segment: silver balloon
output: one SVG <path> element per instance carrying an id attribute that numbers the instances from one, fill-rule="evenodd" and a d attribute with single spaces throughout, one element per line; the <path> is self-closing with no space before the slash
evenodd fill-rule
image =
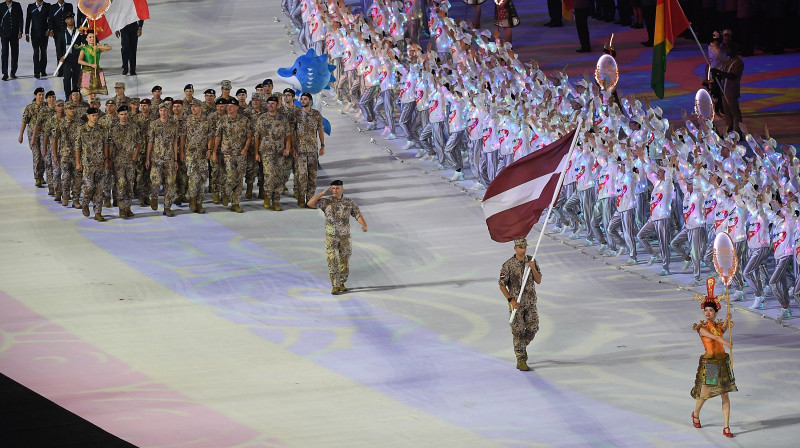
<path id="1" fill-rule="evenodd" d="M 699 89 L 695 96 L 694 109 L 697 116 L 704 120 L 713 120 L 715 115 L 713 101 L 707 90 L 703 89 Z"/>
<path id="2" fill-rule="evenodd" d="M 610 55 L 604 54 L 599 59 L 596 65 L 595 75 L 595 79 L 602 89 L 611 92 L 615 91 L 619 78 L 619 73 L 616 61 Z"/>

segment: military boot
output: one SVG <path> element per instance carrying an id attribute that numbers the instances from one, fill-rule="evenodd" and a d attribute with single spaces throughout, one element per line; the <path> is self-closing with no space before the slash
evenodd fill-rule
<path id="1" fill-rule="evenodd" d="M 263 207 L 267 209 L 271 209 L 272 207 L 272 205 L 268 199 L 264 198 L 263 201 Z"/>
<path id="2" fill-rule="evenodd" d="M 237 213 L 243 213 L 243 210 L 238 203 L 236 204 L 232 204 L 230 210 Z"/>
<path id="3" fill-rule="evenodd" d="M 205 209 L 203 208 L 201 203 L 197 203 L 196 205 L 195 212 L 199 214 L 205 214 Z"/>
<path id="4" fill-rule="evenodd" d="M 306 206 L 305 198 L 301 195 L 298 194 L 298 203 L 297 201 L 298 207 L 303 208 Z"/>
<path id="5" fill-rule="evenodd" d="M 72 206 L 74 209 L 78 209 L 82 207 L 81 206 L 79 201 L 77 198 L 73 200 Z"/>
<path id="6" fill-rule="evenodd" d="M 174 201 L 174 204 L 179 207 L 182 206 L 183 201 L 182 201 L 180 196 L 177 196 Z"/>
<path id="7" fill-rule="evenodd" d="M 221 201 L 222 205 L 227 207 L 230 201 L 230 200 L 227 194 L 223 194 L 222 199 Z"/>
<path id="8" fill-rule="evenodd" d="M 55 192 L 54 193 L 54 188 L 51 186 L 49 186 L 48 189 L 48 195 L 50 196 L 54 196 Z"/>
<path id="9" fill-rule="evenodd" d="M 337 286 L 333 286 L 331 292 L 332 295 L 338 295 L 340 292 L 340 288 Z"/>
<path id="10" fill-rule="evenodd" d="M 191 211 L 195 211 L 196 209 L 196 203 L 195 199 L 190 199 L 189 202 L 189 210 Z"/>
<path id="11" fill-rule="evenodd" d="M 42 179 L 37 177 L 36 179 L 35 177 L 35 186 L 38 187 L 42 187 Z"/>
<path id="12" fill-rule="evenodd" d="M 87 203 L 82 206 L 82 212 L 83 216 L 88 217 L 89 217 L 89 213 L 88 200 Z"/>
<path id="13" fill-rule="evenodd" d="M 279 198 L 278 200 L 274 200 L 272 203 L 272 209 L 275 211 L 282 211 L 282 208 L 279 202 Z"/>
<path id="14" fill-rule="evenodd" d="M 104 200 L 103 207 L 107 208 L 111 208 L 111 202 L 109 198 L 105 198 Z"/>
<path id="15" fill-rule="evenodd" d="M 62 206 L 67 207 L 69 204 L 69 198 L 66 196 L 62 196 L 62 200 L 61 202 Z"/>
<path id="16" fill-rule="evenodd" d="M 95 220 L 99 222 L 104 222 L 105 220 L 105 219 L 100 212 L 96 212 L 98 213 L 95 213 Z"/>
<path id="17" fill-rule="evenodd" d="M 261 199 L 265 199 L 266 197 L 266 190 L 264 186 L 263 185 L 259 185 L 259 189 L 258 198 Z"/>
<path id="18" fill-rule="evenodd" d="M 143 196 L 140 196 L 138 199 L 138 205 L 141 207 L 145 207 L 143 206 L 149 205 L 149 201 L 147 197 Z"/>
<path id="19" fill-rule="evenodd" d="M 61 202 L 61 192 L 58 190 L 57 190 L 54 197 L 54 202 Z"/>
<path id="20" fill-rule="evenodd" d="M 215 204 L 220 204 L 221 201 L 220 200 L 219 194 L 217 192 L 213 192 L 215 193 L 212 193 L 212 202 Z"/>
<path id="21" fill-rule="evenodd" d="M 529 371 L 531 370 L 529 366 L 527 365 L 525 360 L 521 359 L 518 359 L 517 363 L 516 368 L 521 371 Z"/>
<path id="22" fill-rule="evenodd" d="M 253 184 L 251 183 L 247 183 L 245 197 L 247 199 L 252 199 L 253 188 Z"/>
<path id="23" fill-rule="evenodd" d="M 151 209 L 155 211 L 156 210 L 158 209 L 158 197 L 156 196 L 152 197 L 151 196 L 150 203 Z"/>
<path id="24" fill-rule="evenodd" d="M 126 210 L 127 217 L 129 218 L 133 218 L 135 216 L 133 212 L 131 210 L 129 206 Z"/>
<path id="25" fill-rule="evenodd" d="M 168 217 L 174 217 L 174 212 L 168 207 L 164 209 L 163 214 L 164 215 Z"/>
<path id="26" fill-rule="evenodd" d="M 347 292 L 348 290 L 343 282 L 339 287 L 339 292 L 342 293 Z"/>

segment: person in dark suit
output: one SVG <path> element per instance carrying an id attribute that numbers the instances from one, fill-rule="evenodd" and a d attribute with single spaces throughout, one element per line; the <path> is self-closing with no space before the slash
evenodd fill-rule
<path id="1" fill-rule="evenodd" d="M 48 20 L 48 35 L 54 39 L 56 51 L 57 60 L 61 60 L 66 51 L 66 47 L 69 43 L 64 41 L 65 20 L 68 14 L 73 14 L 74 21 L 74 12 L 73 5 L 62 0 L 58 0 L 57 2 L 53 3 L 49 9 Z M 56 76 L 62 76 L 60 69 Z"/>
<path id="2" fill-rule="evenodd" d="M 65 16 L 65 28 L 61 33 L 60 39 L 66 42 L 67 48 L 64 55 L 60 59 L 63 63 L 61 70 L 63 78 L 63 85 L 66 99 L 68 99 L 72 91 L 80 86 L 81 69 L 78 60 L 80 51 L 74 47 L 85 44 L 85 39 L 75 25 L 75 14 L 69 11 Z M 73 45 L 69 46 L 76 34 L 78 36 Z"/>
<path id="3" fill-rule="evenodd" d="M 25 27 L 25 36 L 26 42 L 31 42 L 33 49 L 33 54 L 34 76 L 38 79 L 42 76 L 46 76 L 48 37 L 48 28 L 49 4 L 41 0 L 35 0 L 37 1 L 28 5 Z"/>
<path id="4" fill-rule="evenodd" d="M 579 53 L 586 53 L 591 52 L 590 35 L 588 25 L 588 20 L 593 4 L 591 0 L 575 0 L 574 5 L 575 22 L 580 44 L 580 48 L 576 50 Z"/>
<path id="5" fill-rule="evenodd" d="M 18 67 L 19 41 L 22 37 L 23 29 L 23 15 L 21 6 L 17 1 L 7 0 L 0 7 L 0 40 L 2 43 L 2 71 L 3 75 L 2 79 L 5 81 L 9 79 L 9 51 L 11 57 L 10 78 L 17 78 L 16 73 Z"/>
<path id="6" fill-rule="evenodd" d="M 712 72 L 718 79 L 722 78 L 722 91 L 723 91 L 726 128 L 726 133 L 735 132 L 739 132 L 742 115 L 739 103 L 741 81 L 744 69 L 744 63 L 740 56 L 738 45 L 732 43 L 726 49 L 728 59 L 725 64 L 723 71 L 712 69 Z"/>
<path id="7" fill-rule="evenodd" d="M 138 47 L 138 38 L 142 35 L 143 20 L 138 20 L 127 25 L 115 33 L 117 37 L 121 37 L 121 47 L 123 75 L 136 75 L 136 55 Z"/>

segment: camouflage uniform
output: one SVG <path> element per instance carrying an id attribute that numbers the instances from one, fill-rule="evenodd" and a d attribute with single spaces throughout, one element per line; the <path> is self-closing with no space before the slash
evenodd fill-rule
<path id="1" fill-rule="evenodd" d="M 232 205 L 239 205 L 242 187 L 242 182 L 246 168 L 246 157 L 241 154 L 247 139 L 251 136 L 251 127 L 248 117 L 238 113 L 235 119 L 227 115 L 221 119 L 216 131 L 216 137 L 220 137 L 221 141 L 219 150 L 223 157 L 226 168 L 227 175 L 224 193 L 230 198 Z"/>
<path id="2" fill-rule="evenodd" d="M 292 152 L 290 153 L 289 160 L 287 163 L 286 170 L 284 178 L 288 180 L 291 173 L 295 175 L 294 183 L 295 181 L 295 198 L 297 195 L 297 188 L 296 184 L 297 180 L 296 165 L 296 158 L 293 152 L 297 150 L 296 124 L 295 120 L 296 118 L 295 113 L 301 109 L 293 105 L 287 107 L 285 104 L 278 108 L 279 112 L 285 113 L 289 118 L 290 129 L 292 140 Z M 285 182 L 281 187 L 281 193 L 286 189 Z"/>
<path id="3" fill-rule="evenodd" d="M 75 105 L 75 119 L 82 122 L 82 118 L 86 115 L 86 111 L 89 109 L 89 104 L 84 101 L 81 101 Z M 66 101 L 65 104 L 65 109 L 71 104 L 75 104 L 70 101 Z"/>
<path id="4" fill-rule="evenodd" d="M 163 184 L 164 190 L 164 209 L 171 208 L 175 192 L 176 156 L 175 145 L 178 140 L 178 127 L 175 121 L 168 118 L 165 123 L 159 119 L 151 122 L 148 132 L 148 144 L 152 143 L 152 148 L 150 156 L 151 201 L 158 199 L 159 189 Z M 155 206 L 151 202 L 151 207 Z"/>
<path id="5" fill-rule="evenodd" d="M 76 118 L 70 120 L 65 117 L 56 121 L 53 131 L 53 138 L 57 142 L 61 179 L 62 203 L 66 204 L 71 199 L 77 202 L 80 198 L 80 190 L 82 179 L 82 173 L 76 169 L 75 150 L 75 145 L 81 126 L 80 121 Z"/>
<path id="6" fill-rule="evenodd" d="M 249 185 L 253 185 L 257 179 L 260 192 L 264 193 L 266 186 L 264 182 L 264 173 L 261 165 L 255 159 L 255 148 L 251 147 L 248 151 L 247 160 L 247 167 L 245 175 L 245 182 Z M 251 104 L 241 112 L 250 120 L 251 125 L 255 127 L 256 122 L 260 116 L 266 113 L 266 109 L 263 108 L 258 112 Z"/>
<path id="7" fill-rule="evenodd" d="M 186 200 L 186 198 L 188 187 L 188 176 L 186 163 L 179 158 L 178 163 L 178 167 L 176 173 L 176 198 L 181 202 Z M 179 137 L 184 135 L 184 117 L 179 118 L 174 115 L 171 115 L 171 119 L 175 121 L 178 127 L 178 133 Z M 189 108 L 188 107 L 184 107 L 184 111 Z M 182 205 L 179 202 L 178 205 Z"/>
<path id="8" fill-rule="evenodd" d="M 268 113 L 261 115 L 255 125 L 255 136 L 260 139 L 260 146 L 258 150 L 266 180 L 266 187 L 265 198 L 274 203 L 279 202 L 281 192 L 288 178 L 288 171 L 291 166 L 291 158 L 283 155 L 286 146 L 285 139 L 291 135 L 291 124 L 288 116 L 283 111 L 278 111 L 275 117 L 271 117 Z"/>
<path id="9" fill-rule="evenodd" d="M 140 128 L 134 123 L 130 122 L 126 125 L 116 122 L 109 131 L 108 142 L 111 149 L 118 205 L 121 210 L 130 210 L 132 199 L 135 193 L 134 189 L 136 176 L 136 163 L 133 159 L 137 146 L 141 147 L 142 138 Z"/>
<path id="10" fill-rule="evenodd" d="M 216 112 L 216 105 L 212 103 L 210 106 L 205 102 L 203 102 L 202 111 L 202 115 L 207 118 L 208 118 L 213 114 Z"/>
<path id="11" fill-rule="evenodd" d="M 44 166 L 45 176 L 46 183 L 52 191 L 56 191 L 56 182 L 54 182 L 54 176 L 52 156 L 52 149 L 49 140 L 50 133 L 48 129 L 49 123 L 52 118 L 56 116 L 56 111 L 45 104 L 44 106 L 40 108 L 38 113 L 34 120 L 34 125 L 39 127 L 37 138 L 39 142 L 40 152 Z"/>
<path id="12" fill-rule="evenodd" d="M 212 136 L 209 122 L 207 118 L 203 116 L 197 117 L 191 115 L 184 121 L 184 127 L 185 143 L 184 147 L 185 155 L 185 164 L 187 168 L 188 176 L 188 197 L 190 201 L 194 200 L 196 205 L 202 205 L 204 194 L 204 187 L 207 181 L 208 175 L 208 166 L 206 155 L 209 144 L 209 140 Z"/>
<path id="13" fill-rule="evenodd" d="M 131 121 L 139 127 L 141 138 L 141 148 L 136 166 L 136 189 L 135 193 L 139 199 L 139 206 L 145 206 L 151 192 L 150 183 L 150 169 L 145 166 L 146 152 L 148 138 L 149 127 L 153 117 L 152 111 L 146 116 L 140 113 L 131 117 Z"/>
<path id="14" fill-rule="evenodd" d="M 510 325 L 513 338 L 514 351 L 518 360 L 527 361 L 526 347 L 534 338 L 539 328 L 539 320 L 536 305 L 537 301 L 533 277 L 533 273 L 530 273 L 514 320 Z M 519 295 L 526 265 L 533 257 L 526 254 L 526 261 L 519 261 L 514 255 L 502 265 L 498 284 L 505 286 L 515 301 Z M 509 304 L 509 313 L 513 310 Z M 541 272 L 537 262 L 536 267 Z"/>
<path id="15" fill-rule="evenodd" d="M 115 179 L 113 168 L 108 168 L 105 173 L 104 198 L 110 200 L 112 197 L 112 187 L 113 189 L 113 197 L 115 202 L 118 202 L 118 196 L 115 187 L 114 189 Z M 119 120 L 115 112 L 114 115 L 108 114 L 102 115 L 98 120 L 97 124 L 105 129 L 107 134 L 111 127 L 119 122 Z"/>
<path id="16" fill-rule="evenodd" d="M 106 142 L 107 136 L 105 129 L 98 125 L 92 126 L 86 124 L 81 127 L 76 138 L 75 149 L 80 152 L 81 163 L 83 172 L 83 188 L 84 194 L 82 204 L 83 207 L 87 207 L 90 200 L 93 204 L 94 214 L 102 214 L 102 209 L 104 197 L 103 187 L 105 182 L 104 153 L 104 146 Z"/>
<path id="17" fill-rule="evenodd" d="M 326 222 L 325 227 L 326 240 L 325 245 L 331 282 L 333 287 L 338 287 L 342 285 L 348 280 L 349 272 L 349 259 L 352 252 L 350 230 L 350 216 L 358 220 L 361 216 L 360 210 L 353 200 L 343 196 L 340 200 L 332 197 L 323 197 L 318 200 L 317 207 L 324 213 Z"/>
<path id="18" fill-rule="evenodd" d="M 33 172 L 35 180 L 44 182 L 44 172 L 45 170 L 44 161 L 41 154 L 41 137 L 38 133 L 34 142 L 33 131 L 41 108 L 47 108 L 45 103 L 39 104 L 33 102 L 24 109 L 21 121 L 27 125 L 27 136 L 29 147 L 32 152 L 33 162 Z"/>
<path id="19" fill-rule="evenodd" d="M 216 162 L 211 161 L 210 184 L 210 189 L 212 193 L 221 196 L 225 190 L 226 174 L 226 170 L 223 155 L 219 154 Z M 224 116 L 219 115 L 216 111 L 213 114 L 209 115 L 209 126 L 212 136 L 216 135 L 217 130 L 221 121 Z"/>
<path id="20" fill-rule="evenodd" d="M 318 134 L 323 125 L 322 121 L 322 117 L 319 111 L 311 109 L 307 112 L 301 109 L 296 112 L 295 116 L 297 145 L 298 154 L 297 161 L 297 168 L 295 182 L 295 189 L 298 193 L 298 199 L 306 200 L 312 196 L 316 189 L 316 182 L 319 157 Z"/>

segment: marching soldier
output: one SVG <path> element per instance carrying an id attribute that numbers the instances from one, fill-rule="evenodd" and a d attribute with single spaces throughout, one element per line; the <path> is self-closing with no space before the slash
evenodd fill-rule
<path id="1" fill-rule="evenodd" d="M 125 96 L 126 84 L 123 82 L 116 82 L 114 87 L 115 91 L 115 95 L 114 98 L 116 106 L 119 107 L 123 105 L 129 105 L 132 98 Z"/>
<path id="2" fill-rule="evenodd" d="M 316 188 L 317 170 L 320 156 L 324 155 L 325 149 L 322 117 L 319 111 L 311 108 L 312 96 L 304 92 L 301 96 L 302 108 L 295 113 L 297 145 L 297 171 L 295 181 L 295 189 L 298 195 L 298 207 L 305 207 L 305 200 L 313 194 Z M 316 142 L 319 137 L 319 150 Z"/>
<path id="3" fill-rule="evenodd" d="M 330 277 L 332 288 L 331 294 L 335 295 L 349 291 L 345 285 L 349 275 L 349 261 L 352 251 L 350 227 L 350 217 L 354 218 L 361 224 L 363 232 L 367 232 L 367 225 L 358 207 L 352 199 L 343 196 L 343 181 L 335 180 L 324 191 L 309 199 L 308 205 L 312 208 L 316 206 L 324 213 L 326 222 L 325 227 L 326 240 L 325 244 Z M 323 197 L 328 191 L 332 191 L 330 197 Z"/>
<path id="4" fill-rule="evenodd" d="M 202 112 L 203 116 L 208 117 L 216 111 L 216 107 L 215 103 L 216 97 L 216 91 L 213 89 L 207 89 L 204 93 L 205 102 L 203 104 Z"/>
<path id="5" fill-rule="evenodd" d="M 208 119 L 202 113 L 203 102 L 194 98 L 190 107 L 192 114 L 184 121 L 184 129 L 181 135 L 181 157 L 187 169 L 188 177 L 188 193 L 190 210 L 200 214 L 206 213 L 202 205 L 204 196 L 204 187 L 208 178 L 208 160 L 211 156 L 212 146 L 212 136 Z"/>
<path id="6" fill-rule="evenodd" d="M 54 201 L 61 202 L 61 180 L 60 167 L 58 163 L 54 145 L 54 130 L 58 122 L 64 118 L 64 100 L 54 101 L 56 95 L 53 93 L 52 97 L 48 97 L 48 103 L 54 102 L 54 111 L 46 117 L 41 118 L 41 124 L 38 128 L 42 135 L 43 145 L 43 155 L 45 159 L 46 173 L 48 185 L 53 191 Z"/>
<path id="7" fill-rule="evenodd" d="M 188 178 L 187 169 L 185 164 L 181 157 L 178 158 L 178 167 L 176 175 L 176 184 L 175 205 L 180 206 L 187 201 L 186 196 L 188 188 Z M 184 134 L 184 103 L 181 99 L 172 101 L 171 118 L 178 124 L 178 135 L 181 136 Z M 187 103 L 186 108 L 188 109 L 189 105 Z"/>
<path id="8" fill-rule="evenodd" d="M 256 159 L 257 148 L 253 147 L 248 153 L 247 160 L 247 167 L 245 175 L 245 181 L 247 188 L 245 195 L 245 199 L 252 199 L 253 186 L 257 177 L 258 181 L 259 191 L 258 198 L 263 199 L 266 188 L 264 181 L 264 174 L 261 165 Z M 257 119 L 266 111 L 262 109 L 263 99 L 261 95 L 257 93 L 252 96 L 251 104 L 241 111 L 250 121 L 251 125 L 255 126 Z"/>
<path id="9" fill-rule="evenodd" d="M 216 130 L 213 159 L 217 161 L 221 155 L 224 159 L 227 175 L 225 190 L 222 200 L 222 205 L 227 206 L 229 200 L 232 202 L 231 210 L 238 213 L 243 212 L 239 204 L 242 187 L 242 182 L 246 167 L 246 157 L 252 138 L 251 126 L 248 119 L 243 115 L 239 114 L 239 101 L 235 98 L 231 98 L 227 106 L 228 115 L 222 118 Z"/>
<path id="10" fill-rule="evenodd" d="M 33 140 L 39 142 L 39 151 L 44 165 L 45 177 L 48 188 L 48 195 L 55 196 L 55 188 L 53 180 L 53 175 L 52 156 L 47 139 L 47 132 L 43 132 L 47 122 L 56 112 L 55 103 L 56 105 L 56 97 L 54 91 L 48 91 L 45 95 L 45 104 L 40 109 L 33 123 Z"/>
<path id="11" fill-rule="evenodd" d="M 499 287 L 509 305 L 509 314 L 513 309 L 517 309 L 517 314 L 511 325 L 514 349 L 517 360 L 517 369 L 528 372 L 530 368 L 526 362 L 528 358 L 527 351 L 528 344 L 534 339 L 539 327 L 539 320 L 536 305 L 536 295 L 534 283 L 541 284 L 541 275 L 538 264 L 530 255 L 526 255 L 527 247 L 527 242 L 525 238 L 519 238 L 514 240 L 515 255 L 510 258 L 502 265 L 499 280 Z M 530 266 L 531 272 L 523 288 L 522 284 L 526 263 Z M 522 288 L 523 290 L 521 303 L 516 301 Z"/>
<path id="12" fill-rule="evenodd" d="M 150 169 L 151 192 L 150 205 L 152 210 L 158 210 L 158 196 L 160 187 L 164 186 L 164 208 L 163 215 L 170 217 L 174 216 L 171 206 L 175 192 L 175 181 L 178 157 L 178 124 L 170 118 L 170 110 L 166 103 L 162 102 L 159 106 L 159 119 L 151 122 L 148 130 L 147 155 L 145 161 L 145 166 Z"/>
<path id="13" fill-rule="evenodd" d="M 151 90 L 153 97 L 151 100 L 151 106 L 157 110 L 160 105 L 163 101 L 161 97 L 162 93 L 162 87 L 156 84 Z M 155 118 L 158 119 L 157 115 Z"/>
<path id="14" fill-rule="evenodd" d="M 259 116 L 256 122 L 254 135 L 255 141 L 255 153 L 256 160 L 262 163 L 264 176 L 267 183 L 263 199 L 265 208 L 271 208 L 276 211 L 281 211 L 280 200 L 281 191 L 287 179 L 288 168 L 291 164 L 290 154 L 291 150 L 291 121 L 284 111 L 278 110 L 278 97 L 272 96 L 267 99 L 267 112 Z"/>
<path id="15" fill-rule="evenodd" d="M 210 188 L 212 193 L 212 202 L 215 204 L 220 204 L 222 195 L 225 190 L 226 172 L 223 158 L 218 158 L 211 162 Z M 221 97 L 215 100 L 215 112 L 209 115 L 209 125 L 212 134 L 214 137 L 221 121 L 227 114 L 227 100 Z"/>
<path id="16" fill-rule="evenodd" d="M 41 153 L 40 146 L 40 142 L 38 138 L 34 139 L 34 129 L 35 123 L 41 108 L 46 107 L 44 100 L 45 96 L 45 92 L 43 88 L 39 87 L 34 90 L 35 100 L 27 106 L 23 112 L 22 121 L 18 140 L 19 144 L 23 142 L 23 136 L 27 126 L 27 134 L 28 142 L 33 158 L 33 171 L 36 187 L 42 187 L 44 183 L 44 162 Z"/>
<path id="17" fill-rule="evenodd" d="M 105 170 L 110 168 L 110 160 L 105 151 L 105 144 L 107 133 L 98 123 L 99 109 L 90 107 L 87 111 L 87 123 L 80 128 L 75 145 L 75 157 L 77 161 L 76 169 L 83 172 L 83 186 L 84 194 L 82 203 L 83 215 L 89 217 L 89 200 L 93 203 L 95 218 L 99 223 L 105 221 L 102 215 L 104 197 Z"/>
<path id="18" fill-rule="evenodd" d="M 134 216 L 131 210 L 131 203 L 135 193 L 134 189 L 136 176 L 136 166 L 141 148 L 141 131 L 137 124 L 130 122 L 129 106 L 124 105 L 119 108 L 118 115 L 119 120 L 110 127 L 108 138 L 108 148 L 105 152 L 110 155 L 113 164 L 114 176 L 116 181 L 115 192 L 119 208 L 119 215 L 123 218 L 130 218 Z"/>
<path id="19" fill-rule="evenodd" d="M 147 150 L 140 151 L 138 160 L 136 164 L 136 193 L 138 197 L 138 203 L 140 207 L 149 205 L 150 185 L 150 169 L 146 166 Z M 141 112 L 132 117 L 132 121 L 139 127 L 141 138 L 141 148 L 147 148 L 148 144 L 148 135 L 150 123 L 153 121 L 155 114 L 151 113 L 151 99 L 145 98 L 140 101 Z"/>
<path id="20" fill-rule="evenodd" d="M 73 208 L 81 208 L 80 201 L 80 194 L 82 179 L 82 173 L 77 169 L 75 156 L 76 150 L 75 145 L 81 125 L 76 116 L 77 105 L 69 101 L 65 106 L 65 116 L 63 120 L 58 120 L 53 131 L 53 142 L 54 162 L 59 165 L 61 177 L 61 200 L 63 206 L 68 206 L 71 197 Z"/>

